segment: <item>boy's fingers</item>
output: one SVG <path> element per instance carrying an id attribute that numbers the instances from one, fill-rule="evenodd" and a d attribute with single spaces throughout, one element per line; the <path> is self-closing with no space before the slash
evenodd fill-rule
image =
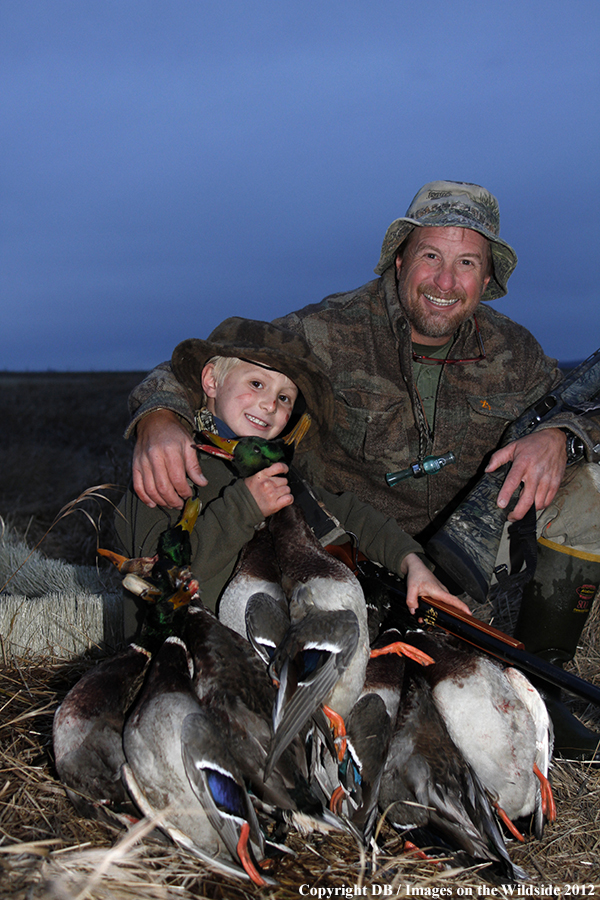
<path id="1" fill-rule="evenodd" d="M 288 472 L 288 466 L 284 463 L 278 462 L 264 468 L 260 470 L 258 474 L 262 474 L 268 477 L 281 474 L 284 474 Z"/>

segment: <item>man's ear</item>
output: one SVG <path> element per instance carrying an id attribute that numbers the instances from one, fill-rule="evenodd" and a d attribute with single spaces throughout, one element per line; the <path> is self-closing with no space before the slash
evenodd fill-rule
<path id="1" fill-rule="evenodd" d="M 399 276 L 401 270 L 402 262 L 402 256 L 399 251 L 396 256 L 395 264 L 396 270 L 396 275 Z"/>
<path id="2" fill-rule="evenodd" d="M 204 367 L 202 371 L 201 381 L 203 390 L 205 394 L 208 398 L 215 398 L 217 391 L 217 384 L 214 372 L 214 363 L 207 363 Z"/>

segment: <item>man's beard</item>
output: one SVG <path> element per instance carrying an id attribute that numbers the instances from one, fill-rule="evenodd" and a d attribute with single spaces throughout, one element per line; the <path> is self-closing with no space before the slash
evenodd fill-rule
<path id="1" fill-rule="evenodd" d="M 406 313 L 410 323 L 415 332 L 424 337 L 438 338 L 445 337 L 450 338 L 466 318 L 464 306 L 461 301 L 465 298 L 460 290 L 454 295 L 459 301 L 453 309 L 453 313 L 442 310 L 438 316 L 434 310 L 426 309 L 420 303 L 421 295 L 426 294 L 436 296 L 437 292 L 421 284 L 418 289 L 417 303 L 407 303 L 402 291 L 402 284 L 398 283 L 398 295 L 402 306 Z"/>

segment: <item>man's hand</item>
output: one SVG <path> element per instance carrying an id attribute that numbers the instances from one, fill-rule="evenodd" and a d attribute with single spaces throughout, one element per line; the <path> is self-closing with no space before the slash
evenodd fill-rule
<path id="1" fill-rule="evenodd" d="M 435 600 L 441 600 L 453 606 L 460 612 L 471 615 L 469 607 L 455 596 L 450 594 L 417 554 L 409 553 L 404 559 L 400 567 L 400 574 L 406 575 L 407 594 L 406 603 L 413 616 L 418 607 L 418 597 L 430 597 Z"/>
<path id="2" fill-rule="evenodd" d="M 182 508 L 185 500 L 193 494 L 188 482 L 187 478 L 199 486 L 205 486 L 207 482 L 201 471 L 196 452 L 192 445 L 192 437 L 174 413 L 168 410 L 158 410 L 142 418 L 137 427 L 137 438 L 134 450 L 132 467 L 134 489 L 139 498 L 147 505 L 152 508 L 158 505 L 171 508 Z"/>
<path id="3" fill-rule="evenodd" d="M 246 484 L 263 515 L 267 517 L 293 502 L 293 497 L 287 479 L 281 476 L 288 472 L 288 465 L 278 462 L 244 479 Z"/>
<path id="4" fill-rule="evenodd" d="M 535 432 L 509 444 L 495 452 L 486 468 L 486 472 L 493 472 L 503 464 L 511 462 L 512 464 L 497 498 L 498 507 L 505 508 L 516 489 L 523 482 L 523 490 L 515 507 L 508 517 L 511 522 L 521 519 L 533 503 L 538 511 L 546 508 L 552 501 L 564 476 L 567 461 L 566 450 L 566 434 L 558 428 L 550 428 Z"/>

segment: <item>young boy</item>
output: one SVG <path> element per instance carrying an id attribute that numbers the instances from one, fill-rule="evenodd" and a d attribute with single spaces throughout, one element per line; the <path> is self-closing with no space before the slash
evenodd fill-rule
<path id="1" fill-rule="evenodd" d="M 190 423 L 190 441 L 194 430 L 211 431 L 226 439 L 260 435 L 269 440 L 288 433 L 305 411 L 310 415 L 310 427 L 296 453 L 295 460 L 326 436 L 334 409 L 332 386 L 303 338 L 269 323 L 235 317 L 226 320 L 213 331 L 208 340 L 188 339 L 177 346 L 172 357 L 173 372 L 184 386 L 196 411 L 196 423 Z M 192 571 L 200 583 L 204 605 L 216 611 L 220 594 L 232 574 L 241 549 L 268 517 L 294 501 L 287 478 L 288 466 L 280 461 L 246 478 L 236 476 L 226 461 L 202 452 L 200 463 L 208 484 L 197 491 L 203 507 L 192 534 Z M 423 550 L 396 522 L 348 492 L 336 495 L 319 486 L 310 485 L 315 496 L 347 531 L 355 535 L 364 555 L 407 578 L 407 605 L 414 612 L 419 596 L 426 595 L 449 602 L 468 614 L 468 607 L 446 591 L 417 554 Z M 179 519 L 180 511 L 146 506 L 130 487 L 119 508 L 124 517 L 116 516 L 117 531 L 129 557 L 154 554 L 159 534 Z"/>

